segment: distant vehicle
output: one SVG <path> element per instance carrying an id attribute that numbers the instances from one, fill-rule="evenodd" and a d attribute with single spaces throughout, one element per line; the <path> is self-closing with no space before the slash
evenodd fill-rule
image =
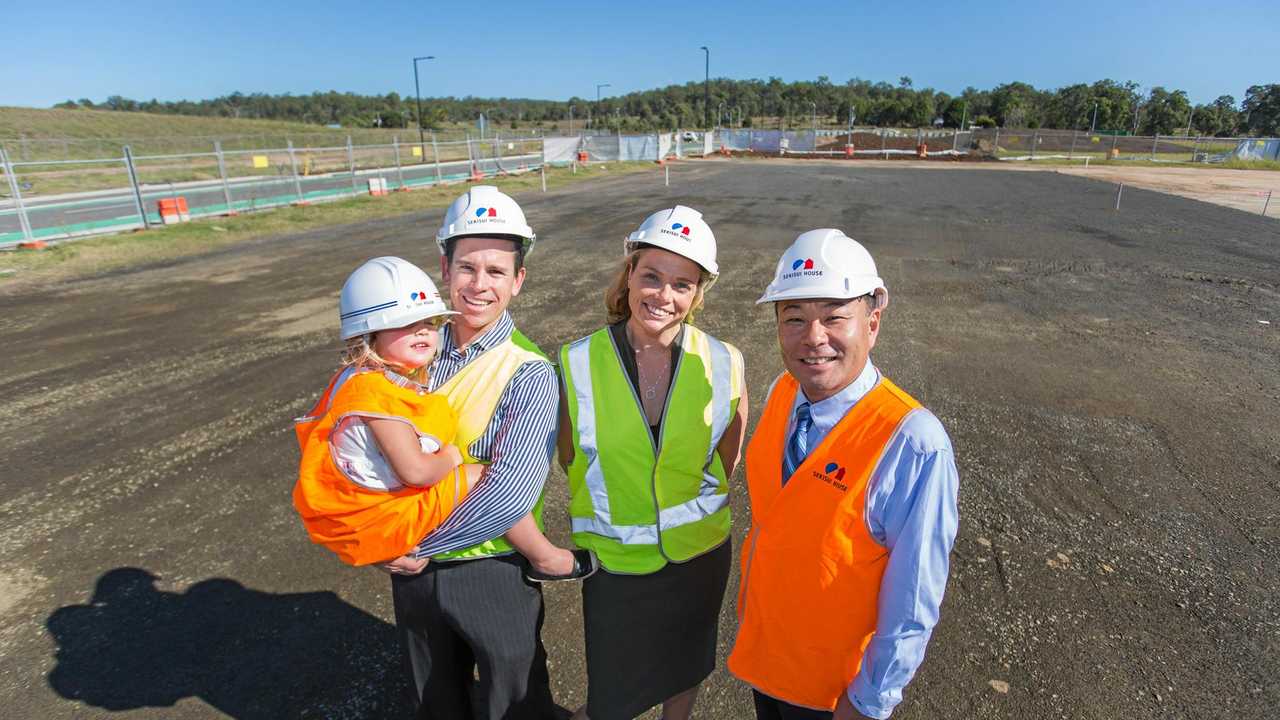
<path id="1" fill-rule="evenodd" d="M 689 142 L 693 142 L 698 140 L 698 137 L 696 133 L 691 131 L 685 131 L 681 137 L 682 141 Z"/>

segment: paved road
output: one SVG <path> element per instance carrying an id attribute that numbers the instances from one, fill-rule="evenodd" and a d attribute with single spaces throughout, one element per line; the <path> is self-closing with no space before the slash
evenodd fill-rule
<path id="1" fill-rule="evenodd" d="M 177 196 L 185 197 L 193 216 L 225 214 L 229 206 L 240 213 L 291 203 L 299 200 L 318 201 L 368 191 L 367 179 L 381 177 L 387 181 L 388 190 L 400 187 L 400 173 L 392 167 L 373 170 L 358 170 L 354 177 L 348 172 L 302 177 L 296 186 L 291 176 L 265 179 L 257 177 L 232 180 L 225 192 L 221 181 L 205 181 L 162 186 L 143 186 L 143 200 L 150 222 L 159 224 L 158 200 Z M 23 201 L 36 238 L 64 237 L 70 234 L 104 232 L 141 226 L 134 195 L 128 187 L 112 191 L 29 198 Z M 467 177 L 471 169 L 469 161 L 440 163 L 439 172 L 434 164 L 409 165 L 402 169 L 404 184 L 409 187 L 431 185 L 441 178 L 447 181 Z M 0 201 L 0 246 L 23 240 L 19 218 L 12 200 Z M 476 164 L 485 175 L 494 175 L 501 171 L 512 171 L 522 166 L 535 166 L 542 160 L 538 154 L 505 157 L 499 161 L 484 158 Z"/>
<path id="2" fill-rule="evenodd" d="M 893 297 L 874 354 L 878 366 L 937 413 L 953 436 L 961 478 L 961 525 L 941 625 L 895 720 L 954 718 L 1274 718 L 1280 699 L 1277 666 L 1280 571 L 1280 231 L 1273 220 L 1135 188 L 1115 213 L 1112 186 L 1061 174 L 802 163 L 709 162 L 673 166 L 668 189 L 659 170 L 519 197 L 540 237 L 514 317 L 528 334 L 550 350 L 603 324 L 602 294 L 621 256 L 621 239 L 650 211 L 680 201 L 704 211 L 720 242 L 722 275 L 698 324 L 744 350 L 754 422 L 780 365 L 770 311 L 754 305 L 783 248 L 803 229 L 840 226 L 869 244 Z M 0 407 L 0 689 L 7 718 L 403 718 L 388 580 L 374 570 L 348 570 L 308 542 L 288 503 L 298 457 L 289 423 L 311 404 L 334 365 L 336 292 L 348 271 L 370 255 L 397 254 L 437 268 L 432 235 L 441 210 L 257 241 L 157 267 L 46 287 L 0 284 L 0 345 L 6 348 Z M 558 699 L 570 708 L 584 700 L 580 599 L 576 587 L 548 588 L 546 637 Z M 698 718 L 750 718 L 750 696 L 720 665 L 699 699 Z M 553 540 L 567 540 L 565 478 L 558 470 L 549 481 L 547 516 Z M 732 497 L 736 547 L 750 517 L 739 471 Z M 733 580 L 723 616 L 721 662 L 734 634 Z"/>

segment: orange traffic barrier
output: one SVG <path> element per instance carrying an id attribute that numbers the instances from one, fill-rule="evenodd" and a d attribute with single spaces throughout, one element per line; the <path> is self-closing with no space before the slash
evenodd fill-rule
<path id="1" fill-rule="evenodd" d="M 478 165 L 473 165 L 470 177 L 470 181 L 480 181 L 484 179 L 484 175 L 479 169 Z"/>
<path id="2" fill-rule="evenodd" d="M 162 223 L 166 225 L 188 221 L 190 218 L 189 210 L 186 201 L 184 197 L 162 199 L 158 201 L 158 210 Z"/>
<path id="3" fill-rule="evenodd" d="M 917 145 L 916 152 L 918 158 L 927 158 L 928 152 L 927 143 L 921 143 Z"/>
<path id="4" fill-rule="evenodd" d="M 577 152 L 577 161 L 584 164 L 589 161 L 589 156 L 587 152 Z"/>
<path id="5" fill-rule="evenodd" d="M 29 250 L 40 250 L 45 249 L 49 246 L 44 240 L 35 240 L 33 241 L 21 242 L 17 245 L 20 249 Z"/>

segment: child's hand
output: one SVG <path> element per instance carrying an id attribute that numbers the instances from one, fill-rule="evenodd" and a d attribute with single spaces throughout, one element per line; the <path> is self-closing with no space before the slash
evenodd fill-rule
<path id="1" fill-rule="evenodd" d="M 459 448 L 451 444 L 441 448 L 439 454 L 451 460 L 453 468 L 465 463 Z"/>

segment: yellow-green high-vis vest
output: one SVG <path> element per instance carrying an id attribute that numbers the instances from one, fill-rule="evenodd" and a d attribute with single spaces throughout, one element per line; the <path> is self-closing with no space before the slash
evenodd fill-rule
<path id="1" fill-rule="evenodd" d="M 594 550 L 606 570 L 624 574 L 649 574 L 672 562 L 683 562 L 716 548 L 729 537 L 730 517 L 726 471 L 716 449 L 737 411 L 744 381 L 741 353 L 732 347 L 687 324 L 680 337 L 682 352 L 674 371 L 656 444 L 636 392 L 628 378 L 608 327 L 563 347 L 560 356 L 575 453 L 568 468 L 572 536 L 577 546 Z"/>
<path id="2" fill-rule="evenodd" d="M 517 331 L 513 331 L 511 338 L 491 348 L 478 358 L 467 364 L 435 391 L 444 395 L 458 416 L 458 427 L 455 444 L 461 452 L 464 463 L 484 463 L 471 454 L 471 446 L 486 432 L 507 385 L 520 367 L 528 362 L 548 360 L 534 344 Z M 471 559 L 512 553 L 514 549 L 504 538 L 499 537 L 471 547 L 432 556 L 433 560 L 456 560 Z M 542 529 L 543 491 L 532 512 L 538 527 Z"/>

